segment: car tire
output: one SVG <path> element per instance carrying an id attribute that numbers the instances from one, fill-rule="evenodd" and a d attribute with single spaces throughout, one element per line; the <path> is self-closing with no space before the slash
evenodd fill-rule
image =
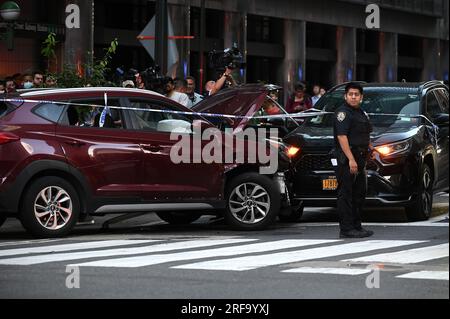
<path id="1" fill-rule="evenodd" d="M 6 216 L 0 215 L 0 227 L 3 225 L 7 218 Z"/>
<path id="2" fill-rule="evenodd" d="M 304 209 L 304 205 L 301 201 L 298 205 L 294 205 L 287 207 L 282 208 L 278 216 L 280 222 L 290 223 L 294 223 L 299 221 L 301 218 L 303 214 Z"/>
<path id="3" fill-rule="evenodd" d="M 160 212 L 155 214 L 162 220 L 172 225 L 186 225 L 191 223 L 197 220 L 202 216 L 200 213 L 192 212 Z"/>
<path id="4" fill-rule="evenodd" d="M 430 168 L 427 164 L 423 164 L 422 171 L 420 177 L 420 184 L 416 200 L 409 205 L 405 207 L 406 214 L 409 221 L 420 221 L 429 219 L 431 215 L 432 210 L 433 196 L 433 176 L 432 172 Z"/>
<path id="5" fill-rule="evenodd" d="M 258 230 L 266 228 L 274 222 L 279 212 L 281 198 L 280 193 L 276 185 L 269 177 L 255 173 L 245 173 L 232 179 L 228 184 L 226 188 L 226 207 L 224 216 L 225 220 L 233 229 L 240 230 Z"/>
<path id="6" fill-rule="evenodd" d="M 25 191 L 22 201 L 21 212 L 19 216 L 23 227 L 35 237 L 40 238 L 52 238 L 65 236 L 72 230 L 78 220 L 80 212 L 80 206 L 78 194 L 72 185 L 64 179 L 54 176 L 49 176 L 37 179 L 30 184 Z"/>

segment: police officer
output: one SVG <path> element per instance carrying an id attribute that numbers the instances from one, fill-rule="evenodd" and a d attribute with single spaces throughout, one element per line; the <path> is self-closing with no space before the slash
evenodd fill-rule
<path id="1" fill-rule="evenodd" d="M 360 212 L 365 199 L 367 186 L 367 178 L 365 169 L 366 161 L 373 148 L 370 142 L 370 133 L 372 130 L 368 115 L 360 108 L 363 98 L 363 89 L 359 83 L 348 83 L 345 88 L 345 103 L 335 111 L 334 126 L 335 154 L 337 161 L 336 171 L 338 184 L 337 194 L 337 206 L 340 222 L 340 238 L 357 238 L 368 237 L 374 234 L 372 231 L 362 228 Z"/>

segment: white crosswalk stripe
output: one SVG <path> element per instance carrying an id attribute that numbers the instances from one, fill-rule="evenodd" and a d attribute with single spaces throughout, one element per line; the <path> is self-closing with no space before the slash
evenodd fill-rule
<path id="1" fill-rule="evenodd" d="M 201 248 L 218 245 L 233 244 L 254 241 L 257 239 L 226 239 L 216 240 L 208 239 L 206 240 L 198 240 L 170 243 L 166 243 L 155 245 L 129 248 L 111 249 L 107 250 L 91 251 L 57 254 L 51 254 L 4 259 L 0 259 L 0 265 L 28 265 L 82 259 L 117 256 L 122 255 L 134 255 L 181 249 Z M 128 245 L 137 244 L 140 242 L 133 240 L 128 240 Z"/>
<path id="2" fill-rule="evenodd" d="M 373 250 L 384 249 L 420 243 L 424 241 L 378 240 L 365 241 L 338 245 L 333 245 L 324 247 L 293 251 L 276 253 L 254 256 L 250 256 L 201 262 L 172 267 L 172 268 L 187 269 L 222 270 L 242 271 L 254 269 L 262 267 L 272 266 L 308 260 L 317 259 L 335 256 L 365 252 Z"/>
<path id="3" fill-rule="evenodd" d="M 278 271 L 292 276 L 314 274 L 352 276 L 368 274 L 373 270 L 357 266 L 347 267 L 341 263 L 371 263 L 416 264 L 449 257 L 449 243 L 432 244 L 428 241 L 412 240 L 370 240 L 351 242 L 335 239 L 287 239 L 268 241 L 251 238 L 233 237 L 231 238 L 207 238 L 188 240 L 132 240 L 111 240 L 58 243 L 41 241 L 22 243 L 28 247 L 13 248 L 6 246 L 0 247 L 0 265 L 37 265 L 47 263 L 66 262 L 71 266 L 134 268 L 165 264 L 171 269 L 243 271 L 286 264 L 287 268 Z M 401 280 L 409 279 L 428 280 L 448 280 L 448 267 L 443 266 L 430 268 L 426 265 L 421 265 L 419 269 L 408 269 L 409 273 L 400 274 L 395 277 Z M 302 266 L 289 268 L 289 263 L 312 261 Z M 323 262 L 315 262 L 319 259 L 338 257 L 325 262 L 333 264 L 325 268 Z M 403 247 L 418 244 L 426 247 Z M 377 254 L 367 254 L 367 252 L 378 250 Z M 388 252 L 379 252 L 388 248 Z M 343 259 L 349 255 L 356 256 Z M 188 261 L 191 263 L 179 263 Z M 335 262 L 340 263 L 336 267 Z"/>
<path id="4" fill-rule="evenodd" d="M 397 276 L 396 278 L 418 279 L 439 280 L 449 280 L 449 271 L 419 271 L 417 272 L 412 272 L 405 274 Z"/>
<path id="5" fill-rule="evenodd" d="M 46 246 L 32 247 L 18 248 L 12 249 L 0 250 L 0 257 L 28 254 L 43 253 L 48 253 L 68 251 L 76 250 L 91 249 L 108 247 L 117 246 L 122 246 L 136 244 L 155 242 L 155 240 L 106 240 L 102 241 L 86 242 L 67 244 L 63 244 Z"/>
<path id="6" fill-rule="evenodd" d="M 412 249 L 396 252 L 373 255 L 350 259 L 346 259 L 343 261 L 362 262 L 370 262 L 393 263 L 408 264 L 424 262 L 425 261 L 447 257 L 449 256 L 449 244 L 443 244 Z"/>
<path id="7" fill-rule="evenodd" d="M 84 266 L 107 267 L 124 267 L 131 268 L 147 266 L 176 261 L 188 260 L 213 257 L 232 256 L 243 254 L 256 253 L 306 246 L 335 242 L 339 240 L 281 240 L 277 241 L 260 243 L 230 247 L 212 249 L 192 252 L 183 252 L 171 254 L 155 255 L 150 255 L 127 258 L 111 259 L 71 265 L 69 266 Z"/>
<path id="8" fill-rule="evenodd" d="M 311 267 L 298 267 L 300 268 L 295 268 L 287 270 L 282 271 L 282 272 L 291 273 L 301 273 L 324 274 L 328 274 L 349 275 L 357 275 L 366 274 L 372 272 L 372 270 L 370 269 L 360 269 L 338 268 L 333 268 Z"/>

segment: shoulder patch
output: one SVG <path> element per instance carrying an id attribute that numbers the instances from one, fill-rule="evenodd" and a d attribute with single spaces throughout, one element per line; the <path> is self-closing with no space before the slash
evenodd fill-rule
<path id="1" fill-rule="evenodd" d="M 338 112 L 337 115 L 337 120 L 340 122 L 344 121 L 344 120 L 346 117 L 346 113 L 344 112 Z"/>

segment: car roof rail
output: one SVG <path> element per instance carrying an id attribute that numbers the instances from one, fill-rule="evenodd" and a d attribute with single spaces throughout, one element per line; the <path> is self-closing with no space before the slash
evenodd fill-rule
<path id="1" fill-rule="evenodd" d="M 436 80 L 428 80 L 430 81 L 425 81 L 420 84 L 419 89 L 420 91 L 437 85 L 441 87 L 446 87 L 445 84 L 440 81 Z"/>
<path id="2" fill-rule="evenodd" d="M 349 82 L 345 82 L 337 85 L 333 87 L 329 90 L 327 91 L 330 92 L 334 91 L 342 87 L 345 87 L 347 84 L 352 83 L 367 84 L 367 82 L 365 81 L 347 81 Z"/>

